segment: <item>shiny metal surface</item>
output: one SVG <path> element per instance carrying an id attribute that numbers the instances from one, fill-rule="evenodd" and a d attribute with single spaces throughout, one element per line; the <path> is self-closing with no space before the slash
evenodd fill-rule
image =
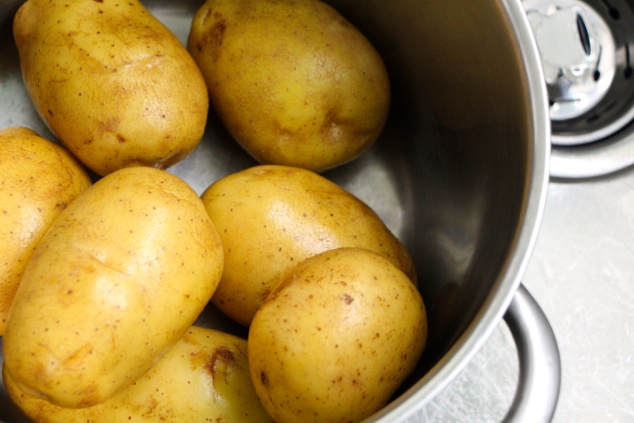
<path id="1" fill-rule="evenodd" d="M 405 419 L 443 390 L 469 362 L 501 322 L 525 272 L 537 235 L 546 195 L 550 131 L 545 88 L 533 36 L 519 0 L 468 2 L 460 0 L 440 0 L 364 1 L 340 0 L 331 2 L 369 37 L 386 61 L 393 85 L 393 105 L 386 129 L 376 146 L 356 162 L 324 174 L 368 202 L 410 249 L 420 274 L 422 293 L 428 307 L 430 323 L 429 347 L 414 374 L 396 399 L 371 419 L 391 422 Z M 11 17 L 19 1 L 0 1 L 0 126 L 26 125 L 53 139 L 34 111 L 22 86 L 10 29 Z M 228 173 L 255 164 L 229 137 L 212 113 L 204 140 L 191 157 L 169 170 L 183 177 L 199 193 L 212 182 Z M 184 41 L 187 36 L 191 15 L 200 2 L 147 1 L 146 5 Z M 20 421 L 5 395 L 0 394 L 0 420 Z M 199 323 L 234 331 L 235 326 L 221 322 L 213 310 L 208 310 Z"/>
<path id="2" fill-rule="evenodd" d="M 507 423 L 545 423 L 550 422 L 555 412 L 559 394 L 561 378 L 561 365 L 558 345 L 547 317 L 534 299 L 522 284 L 518 290 L 505 316 L 505 320 L 510 329 L 518 349 L 519 361 L 519 385 L 509 412 L 503 420 Z"/>
<path id="3" fill-rule="evenodd" d="M 522 0 L 538 45 L 549 96 L 552 137 L 551 175 L 558 178 L 582 179 L 611 174 L 632 166 L 634 162 L 634 85 L 632 85 L 634 56 L 634 2 L 629 0 Z"/>
<path id="4" fill-rule="evenodd" d="M 634 12 L 631 1 L 615 0 L 608 2 L 597 0 L 524 0 L 523 4 L 529 18 L 538 46 L 548 89 L 552 124 L 552 144 L 566 146 L 594 142 L 608 138 L 630 123 L 634 115 L 634 87 L 632 83 L 634 59 Z"/>
<path id="5" fill-rule="evenodd" d="M 614 173 L 634 165 L 634 93 L 631 82 L 633 65 L 634 33 L 634 2 L 630 0 L 599 1 L 595 0 L 522 0 L 537 42 L 549 94 L 550 114 L 552 125 L 552 149 L 550 172 L 553 177 L 569 179 L 585 179 Z"/>
<path id="6" fill-rule="evenodd" d="M 631 123 L 626 129 L 607 140 L 590 144 L 572 147 L 553 147 L 550 160 L 550 172 L 552 177 L 578 180 L 608 175 L 621 171 L 634 165 L 634 127 Z"/>
<path id="7" fill-rule="evenodd" d="M 525 0 L 524 4 L 538 47 L 550 98 L 550 118 L 556 121 L 576 118 L 591 110 L 605 97 L 614 79 L 616 71 L 616 47 L 609 25 L 596 11 L 581 0 Z"/>

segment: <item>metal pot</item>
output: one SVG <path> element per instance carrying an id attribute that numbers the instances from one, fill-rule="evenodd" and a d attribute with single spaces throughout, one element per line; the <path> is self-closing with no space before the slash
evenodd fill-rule
<path id="1" fill-rule="evenodd" d="M 421 281 L 420 289 L 429 311 L 429 346 L 411 378 L 406 382 L 391 403 L 368 420 L 391 422 L 405 419 L 447 385 L 479 349 L 504 316 L 515 337 L 520 355 L 520 388 L 507 420 L 548 421 L 552 417 L 559 390 L 559 357 L 554 336 L 545 316 L 520 283 L 538 232 L 547 189 L 550 126 L 546 93 L 539 58 L 526 16 L 519 0 L 419 0 L 367 1 L 337 0 L 330 2 L 365 33 L 384 58 L 391 77 L 394 98 L 387 126 L 376 145 L 355 162 L 324 173 L 371 205 L 409 249 L 415 260 Z M 24 90 L 11 31 L 12 17 L 20 2 L 0 1 L 0 126 L 27 125 L 50 139 L 55 139 L 36 114 Z M 189 182 L 199 194 L 215 180 L 231 172 L 256 164 L 230 138 L 212 112 L 203 143 L 189 158 L 169 170 Z M 185 42 L 193 14 L 203 1 L 175 2 L 147 1 L 147 7 Z M 0 420 L 8 422 L 25 420 L 0 390 Z M 231 331 L 238 330 L 210 308 L 199 322 Z"/>

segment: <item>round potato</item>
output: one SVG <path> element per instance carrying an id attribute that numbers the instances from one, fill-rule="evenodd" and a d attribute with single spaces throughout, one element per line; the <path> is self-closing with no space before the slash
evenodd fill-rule
<path id="1" fill-rule="evenodd" d="M 41 137 L 35 132 L 27 128 L 13 127 L 0 130 L 0 333 L 0 337 L 4 332 L 10 307 L 24 270 L 37 244 L 61 211 L 91 184 L 89 176 L 79 163 L 63 148 Z"/>
<path id="2" fill-rule="evenodd" d="M 239 144 L 260 163 L 290 165 L 320 171 L 340 165 L 357 157 L 377 139 L 384 126 L 389 111 L 390 89 L 388 74 L 380 56 L 365 36 L 326 2 L 315 0 L 207 0 L 194 16 L 188 42 L 188 48 L 205 77 L 213 106 L 227 129 Z"/>
<path id="3" fill-rule="evenodd" d="M 87 1 L 27 0 L 15 14 L 13 30 L 25 86 L 38 113 L 58 139 L 86 166 L 101 175 L 131 165 L 145 165 L 164 168 L 179 161 L 189 154 L 201 140 L 205 128 L 209 103 L 206 85 L 198 67 L 181 42 L 137 0 Z"/>
<path id="4" fill-rule="evenodd" d="M 325 252 L 307 259 L 279 277 L 277 287 L 256 313 L 249 330 L 248 349 L 252 378 L 256 392 L 266 410 L 278 423 L 335 422 L 355 422 L 366 418 L 386 404 L 395 391 L 414 368 L 425 346 L 427 334 L 426 310 L 420 294 L 409 278 L 383 257 L 369 250 L 354 248 L 343 248 Z"/>
<path id="5" fill-rule="evenodd" d="M 249 371 L 246 340 L 214 330 L 193 326 L 148 372 L 121 393 L 102 403 L 91 407 L 74 409 L 60 407 L 22 391 L 5 371 L 4 377 L 5 385 L 10 397 L 27 416 L 39 423 L 60 423 L 79 422 L 90 423 L 135 422 L 139 423 L 166 422 L 246 422 L 263 423 L 272 421 L 262 407 L 255 393 Z"/>
<path id="6" fill-rule="evenodd" d="M 216 226 L 223 243 L 225 262 L 223 276 L 212 301 L 224 312 L 243 325 L 248 325 L 256 311 L 274 287 L 270 281 L 273 277 L 304 259 L 327 250 L 342 247 L 361 247 L 373 250 L 385 256 L 412 279 L 417 280 L 412 260 L 402 243 L 394 236 L 371 208 L 343 188 L 314 172 L 300 168 L 275 165 L 259 165 L 230 175 L 215 182 L 201 196 L 209 215 Z"/>
<path id="7" fill-rule="evenodd" d="M 213 294 L 222 273 L 223 255 L 219 237 L 197 194 L 181 179 L 165 171 L 147 167 L 132 167 L 116 171 L 102 178 L 71 203 L 54 222 L 37 247 L 25 271 L 10 312 L 3 343 L 6 372 L 25 392 L 64 407 L 86 407 L 105 401 L 131 384 L 149 369 L 191 326 Z"/>

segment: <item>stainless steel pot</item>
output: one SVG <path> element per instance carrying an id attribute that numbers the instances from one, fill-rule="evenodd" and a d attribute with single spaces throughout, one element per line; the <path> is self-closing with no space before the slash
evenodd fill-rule
<path id="1" fill-rule="evenodd" d="M 559 358 L 555 339 L 545 316 L 520 283 L 538 232 L 547 188 L 550 129 L 546 95 L 537 50 L 520 0 L 419 0 L 367 1 L 339 0 L 330 2 L 369 37 L 385 60 L 393 85 L 393 102 L 389 121 L 378 143 L 359 160 L 325 174 L 370 204 L 411 251 L 420 275 L 422 294 L 428 307 L 430 330 L 428 348 L 412 376 L 389 404 L 369 420 L 391 422 L 403 420 L 444 388 L 462 369 L 505 316 L 516 340 L 520 357 L 520 387 L 507 419 L 514 421 L 549 421 L 555 408 L 559 386 Z M 11 32 L 12 17 L 20 1 L 0 1 L 0 127 L 15 125 L 29 126 L 47 137 L 54 139 L 34 111 L 23 88 Z M 170 169 L 191 184 L 199 193 L 218 178 L 255 163 L 230 138 L 212 112 L 203 142 L 191 157 Z M 185 42 L 193 13 L 202 1 L 175 2 L 147 1 L 148 8 Z M 0 394 L 0 420 L 7 422 L 25 421 L 2 390 Z M 210 308 L 199 322 L 230 331 L 241 331 Z"/>

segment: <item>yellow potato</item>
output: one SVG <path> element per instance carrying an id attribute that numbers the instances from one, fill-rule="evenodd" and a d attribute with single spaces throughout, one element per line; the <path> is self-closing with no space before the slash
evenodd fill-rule
<path id="1" fill-rule="evenodd" d="M 78 162 L 63 148 L 41 137 L 30 129 L 19 127 L 0 129 L 0 336 L 3 336 L 10 307 L 23 272 L 36 246 L 46 231 L 64 208 L 91 184 L 88 175 Z"/>
<path id="2" fill-rule="evenodd" d="M 416 276 L 412 260 L 405 248 L 389 230 L 374 211 L 359 199 L 336 184 L 311 171 L 299 168 L 275 165 L 260 165 L 230 175 L 215 182 L 202 195 L 206 210 L 216 225 L 223 244 L 225 261 L 223 276 L 212 301 L 224 312 L 243 325 L 248 325 L 257 309 L 274 287 L 270 281 L 273 277 L 304 259 L 327 250 L 342 247 L 364 247 L 382 254 L 414 280 Z"/>
<path id="3" fill-rule="evenodd" d="M 380 56 L 363 34 L 328 4 L 316 0 L 207 0 L 195 14 L 188 41 L 188 49 L 198 64 L 206 80 L 212 104 L 228 131 L 245 150 L 262 163 L 298 166 L 318 171 L 334 167 L 357 157 L 377 139 L 386 121 L 390 100 L 390 85 L 386 69 Z"/>
<path id="4" fill-rule="evenodd" d="M 414 368 L 425 346 L 427 334 L 427 324 L 425 306 L 417 289 L 405 275 L 384 258 L 367 249 L 344 248 L 325 252 L 304 261 L 278 278 L 279 284 L 255 315 L 249 330 L 248 351 L 253 383 L 263 406 L 277 423 L 302 422 L 358 422 L 380 409 Z"/>
<path id="5" fill-rule="evenodd" d="M 14 34 L 26 89 L 38 113 L 57 137 L 89 168 L 102 175 L 132 164 L 140 164 L 164 168 L 182 159 L 190 153 L 202 138 L 208 113 L 208 95 L 204 80 L 195 62 L 178 39 L 137 0 L 92 1 L 28 0 L 19 9 L 14 20 Z"/>
<path id="6" fill-rule="evenodd" d="M 140 422 L 145 423 L 158 422 L 252 422 L 257 423 L 272 422 L 257 399 L 250 376 L 247 354 L 247 342 L 243 339 L 210 329 L 192 327 L 161 360 L 131 386 L 109 400 L 92 407 L 77 409 L 63 408 L 29 395 L 18 387 L 5 372 L 4 378 L 7 391 L 14 402 L 30 418 L 39 423 L 59 423 L 80 422 L 87 423 Z"/>
<path id="7" fill-rule="evenodd" d="M 177 341 L 196 319 L 214 292 L 222 271 L 223 260 L 220 239 L 197 194 L 181 179 L 165 171 L 147 167 L 131 167 L 114 172 L 101 179 L 81 195 L 62 212 L 38 245 L 25 271 L 11 309 L 3 342 L 3 350 L 7 373 L 25 392 L 64 407 L 86 407 L 102 402 L 116 394 L 140 377 Z"/>

